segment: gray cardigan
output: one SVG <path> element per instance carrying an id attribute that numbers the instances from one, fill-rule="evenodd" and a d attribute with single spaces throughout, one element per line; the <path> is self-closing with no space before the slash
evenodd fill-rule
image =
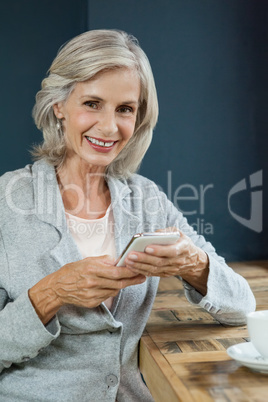
<path id="1" fill-rule="evenodd" d="M 123 289 L 115 299 L 110 312 L 104 304 L 92 309 L 80 308 L 70 305 L 62 307 L 47 327 L 42 324 L 29 300 L 27 290 L 42 278 L 70 262 L 80 260 L 81 256 L 67 228 L 63 205 L 53 168 L 44 161 L 39 161 L 20 170 L 7 173 L 0 178 L 0 400 L 13 402 L 24 401 L 80 401 L 140 401 L 145 402 L 153 400 L 147 388 L 142 381 L 138 367 L 138 343 L 148 319 L 158 286 L 159 278 L 150 276 L 143 284 Z M 231 325 L 238 325 L 245 322 L 245 314 L 255 309 L 255 299 L 245 279 L 233 272 L 215 252 L 214 248 L 191 229 L 186 220 L 154 183 L 139 175 L 134 175 L 128 180 L 108 179 L 115 222 L 114 231 L 118 255 L 135 232 L 150 231 L 175 225 L 192 238 L 195 244 L 207 252 L 210 262 L 207 296 L 203 297 L 189 285 L 185 284 L 185 294 L 189 301 L 202 307 L 218 320 Z"/>

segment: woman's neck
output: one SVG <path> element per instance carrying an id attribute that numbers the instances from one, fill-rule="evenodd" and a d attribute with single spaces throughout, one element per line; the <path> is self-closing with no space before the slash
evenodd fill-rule
<path id="1" fill-rule="evenodd" d="M 66 212 L 79 217 L 87 219 L 96 219 L 104 216 L 107 209 L 110 204 L 110 193 L 105 178 L 105 168 L 101 166 L 97 166 L 82 164 L 78 165 L 71 162 L 72 161 L 67 161 L 61 168 L 57 170 L 57 177 L 60 190 Z"/>

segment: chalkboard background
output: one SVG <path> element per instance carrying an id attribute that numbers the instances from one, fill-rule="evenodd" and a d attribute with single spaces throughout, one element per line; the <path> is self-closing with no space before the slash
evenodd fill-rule
<path id="1" fill-rule="evenodd" d="M 0 101 L 1 121 L 0 174 L 23 166 L 31 162 L 29 151 L 32 144 L 41 141 L 41 133 L 35 128 L 31 115 L 35 95 L 46 72 L 59 47 L 72 37 L 89 29 L 112 28 L 125 30 L 135 35 L 150 59 L 154 73 L 159 97 L 160 115 L 152 144 L 141 166 L 140 173 L 155 181 L 185 214 L 191 224 L 212 243 L 220 254 L 230 261 L 263 259 L 268 257 L 267 242 L 267 195 L 264 184 L 267 180 L 268 112 L 268 2 L 260 0 L 155 0 L 126 2 L 122 0 L 111 1 L 107 0 L 64 0 L 16 1 L 0 3 L 0 40 L 1 58 L 0 69 L 1 91 Z"/>

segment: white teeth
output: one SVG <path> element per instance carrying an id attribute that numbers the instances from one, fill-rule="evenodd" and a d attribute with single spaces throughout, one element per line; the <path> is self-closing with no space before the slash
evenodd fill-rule
<path id="1" fill-rule="evenodd" d="M 105 147 L 109 147 L 113 145 L 115 143 L 113 142 L 107 142 L 99 141 L 96 139 L 90 137 L 86 137 L 91 143 L 101 146 Z"/>

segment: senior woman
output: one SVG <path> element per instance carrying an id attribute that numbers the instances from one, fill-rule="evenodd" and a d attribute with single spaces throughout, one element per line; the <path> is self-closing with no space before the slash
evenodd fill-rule
<path id="1" fill-rule="evenodd" d="M 246 313 L 255 309 L 254 297 L 246 281 L 231 270 L 217 254 L 211 244 L 191 229 L 186 220 L 154 183 L 135 173 L 150 143 L 158 112 L 157 99 L 153 76 L 148 60 L 135 39 L 123 32 L 111 30 L 88 31 L 68 42 L 58 53 L 37 95 L 33 114 L 37 127 L 43 131 L 44 142 L 34 150 L 36 162 L 22 169 L 4 174 L 0 180 L 0 340 L 0 401 L 153 401 L 151 394 L 142 380 L 138 366 L 138 343 L 151 310 L 160 277 L 177 275 L 182 278 L 187 299 L 205 309 L 220 322 L 232 325 L 244 324 Z M 181 235 L 176 244 L 167 246 L 152 245 L 143 253 L 133 252 L 129 254 L 124 267 L 115 266 L 116 259 L 131 237 L 135 232 L 162 230 L 179 230 Z"/>

